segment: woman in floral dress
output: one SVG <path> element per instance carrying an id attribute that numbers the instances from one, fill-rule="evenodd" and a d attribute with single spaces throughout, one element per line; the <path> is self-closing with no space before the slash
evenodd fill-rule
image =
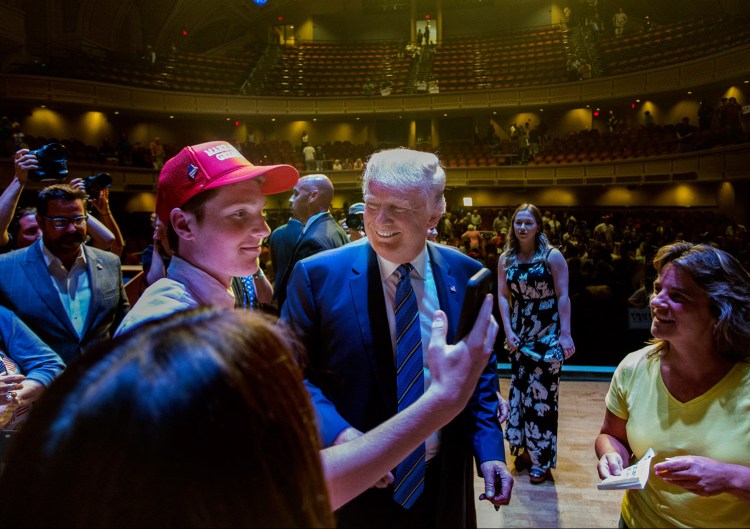
<path id="1" fill-rule="evenodd" d="M 562 363 L 576 351 L 570 332 L 571 307 L 568 292 L 568 268 L 563 254 L 551 245 L 543 233 L 541 212 L 533 204 L 521 204 L 514 213 L 511 222 L 512 229 L 498 266 L 498 302 L 506 337 L 505 346 L 511 361 L 511 376 L 509 396 L 510 414 L 505 430 L 518 471 L 529 467 L 530 482 L 537 484 L 551 478 L 550 469 L 556 467 L 559 380 Z"/>

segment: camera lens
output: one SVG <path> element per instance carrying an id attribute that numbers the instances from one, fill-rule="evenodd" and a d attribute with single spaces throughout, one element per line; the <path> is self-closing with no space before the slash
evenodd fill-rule
<path id="1" fill-rule="evenodd" d="M 108 173 L 104 172 L 93 176 L 89 176 L 84 179 L 84 186 L 87 194 L 91 197 L 97 197 L 103 189 L 108 188 L 112 185 L 112 178 Z"/>
<path id="2" fill-rule="evenodd" d="M 346 223 L 349 228 L 353 230 L 358 230 L 362 229 L 363 225 L 363 216 L 359 214 L 349 214 L 346 218 Z"/>
<path id="3" fill-rule="evenodd" d="M 29 153 L 36 156 L 39 169 L 29 171 L 28 176 L 32 181 L 55 180 L 62 180 L 68 175 L 67 162 L 67 151 L 65 147 L 58 143 L 51 143 Z"/>

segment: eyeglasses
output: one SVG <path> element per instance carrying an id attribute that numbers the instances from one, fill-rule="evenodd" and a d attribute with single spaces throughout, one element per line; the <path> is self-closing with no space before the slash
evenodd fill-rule
<path id="1" fill-rule="evenodd" d="M 63 217 L 49 217 L 43 216 L 44 219 L 50 221 L 55 229 L 63 229 L 67 228 L 69 224 L 73 224 L 76 228 L 81 227 L 87 224 L 88 215 L 84 215 L 71 218 Z"/>

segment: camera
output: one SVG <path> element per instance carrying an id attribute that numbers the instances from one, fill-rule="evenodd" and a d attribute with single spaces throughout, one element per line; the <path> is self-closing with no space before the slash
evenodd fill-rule
<path id="1" fill-rule="evenodd" d="M 62 180 L 68 175 L 67 162 L 67 151 L 65 147 L 58 143 L 50 143 L 38 149 L 28 152 L 36 156 L 38 163 L 38 170 L 28 170 L 28 178 L 32 181 L 57 180 Z"/>
<path id="2" fill-rule="evenodd" d="M 88 176 L 83 179 L 83 183 L 86 193 L 93 198 L 97 198 L 102 190 L 108 188 L 112 185 L 112 177 L 107 172 L 103 172 L 96 175 Z"/>
<path id="3" fill-rule="evenodd" d="M 348 214 L 346 218 L 346 224 L 349 229 L 354 230 L 361 230 L 363 227 L 363 215 L 358 213 L 353 214 Z"/>

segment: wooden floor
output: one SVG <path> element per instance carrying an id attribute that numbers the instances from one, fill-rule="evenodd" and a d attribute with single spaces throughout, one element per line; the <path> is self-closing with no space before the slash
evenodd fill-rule
<path id="1" fill-rule="evenodd" d="M 623 491 L 600 491 L 595 487 L 599 480 L 596 470 L 597 461 L 593 448 L 594 441 L 602 422 L 605 407 L 604 398 L 610 382 L 563 380 L 560 388 L 557 468 L 553 470 L 554 482 L 548 481 L 538 485 L 530 485 L 527 471 L 519 472 L 514 468 L 507 443 L 506 452 L 509 467 L 515 479 L 511 502 L 497 513 L 489 502 L 476 502 L 479 528 L 557 528 L 617 528 Z M 508 392 L 508 379 L 500 379 L 501 394 L 507 398 Z M 484 489 L 484 481 L 478 478 L 475 481 L 476 498 Z"/>

